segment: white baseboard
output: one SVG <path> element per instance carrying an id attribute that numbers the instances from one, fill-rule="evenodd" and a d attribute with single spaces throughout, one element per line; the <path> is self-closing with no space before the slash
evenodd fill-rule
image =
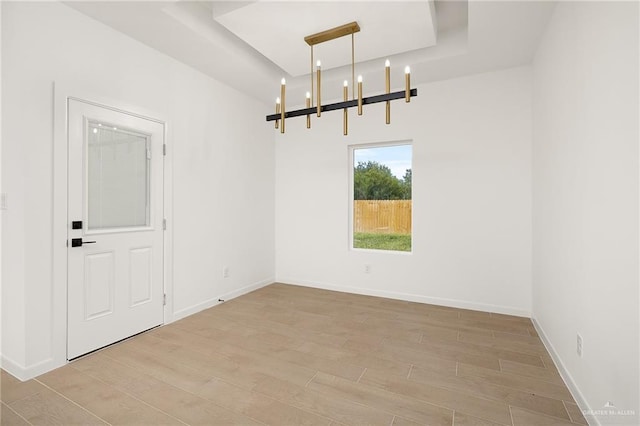
<path id="1" fill-rule="evenodd" d="M 26 381 L 64 365 L 66 363 L 56 364 L 53 358 L 50 358 L 27 367 L 23 366 L 7 357 L 3 355 L 1 357 L 1 367 L 13 376 L 22 381 Z"/>
<path id="2" fill-rule="evenodd" d="M 557 369 L 566 385 L 581 411 L 584 413 L 591 413 L 592 411 L 582 393 L 577 386 L 570 373 L 565 366 L 550 340 L 537 320 L 532 316 L 532 322 L 540 338 L 551 357 Z M 585 418 L 590 425 L 600 426 L 601 424 L 595 415 L 585 414 Z"/>
<path id="3" fill-rule="evenodd" d="M 461 300 L 432 297 L 407 293 L 393 292 L 356 287 L 336 285 L 325 283 L 287 278 L 279 278 L 277 282 L 294 285 L 317 288 L 335 291 L 394 299 L 435 305 L 497 313 L 529 318 L 531 317 L 531 312 L 526 310 L 504 306 L 480 303 L 476 302 Z"/>
<path id="4" fill-rule="evenodd" d="M 204 301 L 187 308 L 182 309 L 174 312 L 172 318 L 172 322 L 173 322 L 222 303 L 218 300 L 221 299 L 227 301 L 253 291 L 273 283 L 275 279 L 269 278 L 224 294 Z"/>

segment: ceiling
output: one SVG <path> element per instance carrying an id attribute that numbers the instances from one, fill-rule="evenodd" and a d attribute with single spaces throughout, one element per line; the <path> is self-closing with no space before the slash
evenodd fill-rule
<path id="1" fill-rule="evenodd" d="M 280 78 L 287 77 L 287 98 L 304 100 L 304 93 L 309 89 L 310 49 L 303 37 L 356 20 L 362 29 L 355 36 L 356 73 L 363 75 L 367 94 L 382 92 L 384 60 L 388 58 L 392 64 L 392 86 L 402 87 L 404 65 L 411 65 L 413 84 L 417 84 L 528 64 L 532 59 L 540 37 L 555 6 L 554 2 L 528 1 L 489 1 L 443 0 L 432 2 L 425 0 L 398 1 L 360 0 L 349 2 L 325 0 L 321 1 L 290 0 L 279 1 L 72 1 L 65 4 L 265 103 L 271 104 L 278 94 Z M 323 63 L 323 99 L 329 101 L 340 96 L 343 79 L 351 80 L 351 37 L 344 37 L 314 46 L 314 57 Z M 334 85 L 336 96 L 332 97 L 328 92 Z"/>
<path id="2" fill-rule="evenodd" d="M 230 10 L 226 7 L 218 8 L 219 2 L 212 2 L 212 15 L 215 20 L 290 75 L 296 77 L 310 73 L 310 60 L 310 48 L 304 40 L 305 36 L 331 29 L 350 22 L 357 21 L 362 31 L 356 34 L 357 44 L 357 57 L 359 62 L 382 58 L 399 53 L 430 47 L 436 45 L 435 16 L 432 12 L 434 3 L 426 1 L 367 2 L 274 2 L 256 1 Z M 314 46 L 314 58 L 322 60 L 323 69 L 330 69 L 351 64 L 351 37 L 346 36 Z"/>

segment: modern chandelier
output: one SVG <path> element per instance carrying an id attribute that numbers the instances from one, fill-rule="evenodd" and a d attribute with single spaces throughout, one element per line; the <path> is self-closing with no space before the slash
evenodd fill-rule
<path id="1" fill-rule="evenodd" d="M 408 103 L 412 97 L 417 96 L 417 89 L 410 89 L 410 66 L 405 67 L 405 90 L 391 93 L 390 70 L 390 60 L 385 60 L 385 94 L 363 97 L 362 92 L 363 80 L 361 74 L 357 78 L 357 95 L 356 97 L 355 71 L 354 33 L 361 31 L 357 22 L 352 22 L 344 25 L 305 37 L 305 42 L 310 46 L 311 52 L 310 70 L 311 90 L 306 93 L 306 108 L 286 112 L 285 108 L 286 90 L 286 80 L 282 77 L 280 97 L 276 98 L 275 114 L 266 115 L 266 121 L 275 121 L 275 128 L 280 129 L 280 133 L 285 133 L 285 119 L 302 116 L 306 116 L 306 127 L 311 129 L 311 115 L 315 113 L 318 118 L 325 112 L 343 109 L 343 134 L 348 135 L 348 108 L 357 107 L 357 115 L 363 115 L 363 106 L 386 101 L 386 124 L 390 124 L 390 104 L 391 100 L 404 99 Z M 315 79 L 317 95 L 317 99 L 314 106 L 314 45 L 349 35 L 351 35 L 351 64 L 352 98 L 349 100 L 349 82 L 345 80 L 343 86 L 343 102 L 321 105 L 321 60 L 316 61 Z"/>

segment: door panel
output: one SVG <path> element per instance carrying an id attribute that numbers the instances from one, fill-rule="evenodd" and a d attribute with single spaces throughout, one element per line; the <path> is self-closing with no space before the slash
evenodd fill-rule
<path id="1" fill-rule="evenodd" d="M 113 313 L 114 277 L 114 252 L 107 252 L 105 253 L 99 253 L 89 254 L 85 256 L 84 266 L 85 270 L 84 282 L 85 320 L 89 321 Z"/>
<path id="2" fill-rule="evenodd" d="M 163 323 L 163 239 L 162 218 L 164 125 L 158 122 L 76 100 L 69 100 L 68 107 L 69 204 L 68 209 L 69 239 L 81 239 L 82 244 L 68 244 L 68 360 Z M 82 229 L 71 229 L 73 221 L 82 221 Z"/>
<path id="3" fill-rule="evenodd" d="M 129 282 L 131 299 L 130 306 L 133 307 L 150 301 L 152 294 L 152 261 L 153 255 L 151 247 L 144 247 L 130 250 L 130 277 Z"/>

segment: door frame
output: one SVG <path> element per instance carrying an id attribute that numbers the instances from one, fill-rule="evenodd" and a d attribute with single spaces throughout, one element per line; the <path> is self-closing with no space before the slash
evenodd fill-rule
<path id="1" fill-rule="evenodd" d="M 67 268 L 68 254 L 67 244 L 69 227 L 68 216 L 68 103 L 71 99 L 159 123 L 163 126 L 163 135 L 167 153 L 163 158 L 163 216 L 167 223 L 166 229 L 163 233 L 163 283 L 166 300 L 163 311 L 163 325 L 173 321 L 173 201 L 172 148 L 168 123 L 164 114 L 118 100 L 113 99 L 103 93 L 97 93 L 92 89 L 57 81 L 53 85 L 53 130 L 52 229 L 52 316 L 50 324 L 52 335 L 50 359 L 40 364 L 39 371 L 33 371 L 36 375 L 67 364 L 67 341 L 68 335 L 67 312 L 68 292 L 67 288 L 68 272 Z"/>

